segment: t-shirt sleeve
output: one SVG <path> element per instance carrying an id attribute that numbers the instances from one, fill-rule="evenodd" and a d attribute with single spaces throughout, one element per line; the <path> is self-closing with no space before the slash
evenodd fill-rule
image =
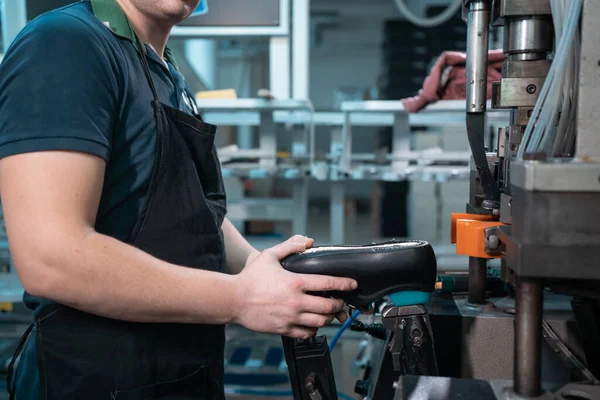
<path id="1" fill-rule="evenodd" d="M 54 150 L 63 150 L 84 152 L 108 159 L 111 148 L 112 135 L 119 109 L 119 71 L 115 55 L 110 52 L 107 39 L 77 17 L 56 11 L 42 16 L 30 23 L 17 37 L 6 54 L 0 68 L 0 158 L 20 153 Z"/>

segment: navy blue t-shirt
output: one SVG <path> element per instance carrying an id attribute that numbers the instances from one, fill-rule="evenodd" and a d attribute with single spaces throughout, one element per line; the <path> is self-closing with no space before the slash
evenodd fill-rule
<path id="1" fill-rule="evenodd" d="M 156 142 L 156 122 L 151 104 L 152 96 L 140 63 L 136 49 L 131 41 L 115 34 L 94 16 L 90 2 L 81 2 L 42 15 L 27 25 L 9 48 L 0 67 L 0 158 L 22 153 L 53 150 L 79 151 L 95 155 L 104 159 L 107 163 L 103 190 L 96 221 L 96 231 L 126 242 L 141 212 L 153 168 Z M 149 65 L 160 101 L 185 112 L 191 112 L 189 100 L 191 93 L 184 79 L 169 62 L 167 66 L 154 51 L 147 46 Z M 19 399 L 39 398 L 39 374 L 36 364 L 35 328 L 23 352 L 16 377 Z M 25 304 L 38 312 L 48 301 L 25 294 Z"/>
<path id="2" fill-rule="evenodd" d="M 22 153 L 51 150 L 65 150 L 85 152 L 101 157 L 107 162 L 103 191 L 97 215 L 96 231 L 123 241 L 127 240 L 141 210 L 153 168 L 156 140 L 156 124 L 151 102 L 152 96 L 135 47 L 131 41 L 115 34 L 94 16 L 90 2 L 80 2 L 42 15 L 27 25 L 11 45 L 0 67 L 0 158 Z M 149 64 L 160 101 L 180 110 L 190 112 L 184 92 L 191 95 L 184 79 L 170 63 L 166 64 L 151 48 L 147 47 Z M 39 308 L 40 302 L 26 294 L 25 301 L 30 308 Z"/>

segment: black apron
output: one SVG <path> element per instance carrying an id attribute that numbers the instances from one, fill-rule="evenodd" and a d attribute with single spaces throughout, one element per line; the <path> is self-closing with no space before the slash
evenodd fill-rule
<path id="1" fill-rule="evenodd" d="M 41 390 L 41 399 L 111 400 L 190 399 L 224 399 L 223 386 L 223 352 L 225 339 L 224 326 L 220 325 L 137 323 L 107 319 L 58 304 L 46 307 L 35 319 L 37 359 Z M 144 208 L 130 236 L 130 244 L 162 260 L 178 265 L 221 272 L 226 271 L 223 236 L 221 227 L 226 211 L 226 202 L 221 171 L 214 144 L 215 126 L 205 123 L 197 116 L 193 116 L 161 103 L 158 99 L 147 62 L 145 46 L 138 41 L 138 51 L 145 75 L 154 97 L 152 103 L 157 125 L 157 140 L 155 162 Z M 9 377 L 9 391 L 13 383 Z"/>

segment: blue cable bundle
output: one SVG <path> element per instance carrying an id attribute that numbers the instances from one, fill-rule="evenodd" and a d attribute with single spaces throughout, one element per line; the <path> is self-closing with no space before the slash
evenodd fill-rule
<path id="1" fill-rule="evenodd" d="M 329 351 L 332 352 L 335 346 L 341 337 L 345 330 L 352 324 L 353 320 L 354 319 L 355 319 L 359 316 L 360 312 L 361 311 L 355 310 L 351 317 L 344 323 L 335 335 L 329 345 Z"/>

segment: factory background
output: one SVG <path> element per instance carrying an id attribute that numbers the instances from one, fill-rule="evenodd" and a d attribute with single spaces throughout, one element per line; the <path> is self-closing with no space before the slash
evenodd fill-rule
<path id="1" fill-rule="evenodd" d="M 591 256 L 569 240 L 581 233 L 586 251 L 598 244 L 596 230 L 587 230 L 583 211 L 571 209 L 565 193 L 589 193 L 582 182 L 599 171 L 595 163 L 575 179 L 549 178 L 538 184 L 564 184 L 564 190 L 543 189 L 560 198 L 560 203 L 543 202 L 544 219 L 528 208 L 513 207 L 509 167 L 522 168 L 515 131 L 524 134 L 548 71 L 525 63 L 553 59 L 554 37 L 542 29 L 528 36 L 510 24 L 516 21 L 551 23 L 550 3 L 571 4 L 563 0 L 462 0 L 256 0 L 255 5 L 242 0 L 208 0 L 207 27 L 193 21 L 175 27 L 168 46 L 177 54 L 179 67 L 196 96 L 198 109 L 205 120 L 218 126 L 216 144 L 223 169 L 230 219 L 256 249 L 263 250 L 297 233 L 314 238 L 317 245 L 364 245 L 394 239 L 416 239 L 429 242 L 435 251 L 437 272 L 433 296 L 419 306 L 427 306 L 436 347 L 435 354 L 440 375 L 468 382 L 457 392 L 473 393 L 475 383 L 492 382 L 497 393 L 514 378 L 517 392 L 539 393 L 540 388 L 558 388 L 571 382 L 598 383 L 598 327 L 590 322 L 600 317 Z M 481 181 L 475 169 L 466 124 L 470 112 L 463 96 L 431 102 L 412 110 L 402 100 L 422 94 L 428 77 L 446 80 L 454 67 L 465 68 L 468 41 L 465 6 L 506 5 L 506 25 L 516 30 L 506 37 L 503 26 L 489 26 L 489 73 L 496 72 L 497 91 L 504 85 L 503 99 L 488 92 L 482 140 L 493 177 L 502 188 L 502 203 L 485 209 Z M 403 308 L 386 297 L 375 314 L 354 314 L 360 322 L 336 323 L 318 331 L 328 338 L 339 399 L 370 399 L 377 379 L 391 380 L 391 357 L 385 350 L 392 336 L 386 336 L 385 307 Z M 288 370 L 280 336 L 255 334 L 234 325 L 227 330 L 225 377 L 228 398 L 290 398 Z M 5 323 L 0 326 L 0 374 L 5 372 L 20 334 L 25 330 L 30 317 L 21 304 L 22 288 L 11 264 L 4 228 L 0 244 L 0 306 Z M 70 0 L 0 0 L 1 48 L 5 50 L 22 26 L 40 13 L 74 2 Z M 509 238 L 514 216 L 547 229 L 550 244 L 536 242 L 546 237 L 525 230 L 529 241 L 523 248 L 498 238 Z M 524 76 L 508 76 L 507 60 L 524 62 Z M 491 229 L 461 236 L 456 230 L 472 222 Z M 538 247 L 556 255 L 556 265 L 565 266 L 573 256 L 572 268 L 553 268 Z M 511 89 L 512 79 L 540 86 L 526 85 L 529 98 Z M 413 23 L 410 19 L 431 20 L 452 10 L 439 24 Z M 279 13 L 257 13 L 258 4 L 279 8 Z M 450 66 L 448 51 L 461 53 L 462 61 Z M 520 252 L 530 251 L 532 262 L 523 267 Z M 514 327 L 517 313 L 526 329 Z M 407 18 L 399 5 L 409 8 L 413 16 Z M 525 11 L 513 19 L 507 10 Z M 530 181 L 524 190 L 538 193 Z M 262 21 L 245 26 L 244 18 Z M 519 56 L 507 57 L 511 45 Z M 592 145 L 590 161 L 598 161 Z M 532 49 L 538 41 L 547 47 Z"/>
<path id="2" fill-rule="evenodd" d="M 426 28 L 418 27 L 406 20 L 392 0 L 357 1 L 311 0 L 302 10 L 309 6 L 309 21 L 302 20 L 308 29 L 306 38 L 308 49 L 306 92 L 316 111 L 339 111 L 342 102 L 356 100 L 396 100 L 416 95 L 434 63 L 443 51 L 465 51 L 466 26 L 459 12 L 440 25 Z M 356 229 L 348 229 L 348 242 L 368 242 L 383 237 L 414 237 L 445 245 L 449 243 L 450 227 L 449 212 L 463 211 L 469 182 L 462 180 L 443 183 L 417 181 L 388 183 L 350 180 L 345 182 L 344 209 L 350 223 L 358 218 L 361 225 L 369 224 L 369 235 L 363 228 L 360 235 L 352 236 Z M 269 55 L 271 50 L 269 38 L 244 35 L 203 39 L 173 36 L 168 44 L 178 56 L 179 66 L 194 92 L 210 90 L 233 89 L 239 98 L 252 98 L 262 89 L 270 89 L 272 76 Z M 431 125 L 411 126 L 411 148 L 417 150 L 439 147 L 448 151 L 468 151 L 468 142 L 462 125 L 436 123 Z M 311 180 L 308 186 L 307 233 L 320 241 L 330 241 L 329 226 L 323 224 L 329 212 L 330 193 L 328 181 Z M 287 197 L 292 191 L 293 183 L 285 179 L 244 182 L 236 178 L 226 178 L 229 194 L 253 197 Z M 371 152 L 378 147 L 389 146 L 391 127 L 356 127 L 353 131 L 353 152 Z M 259 127 L 219 125 L 217 147 L 235 143 L 242 147 L 256 146 Z M 261 234 L 258 243 L 272 243 L 264 238 L 265 234 L 290 235 L 294 229 L 286 220 L 274 224 L 267 221 L 252 221 L 244 227 L 246 234 Z M 413 1 L 404 2 L 417 17 L 426 18 L 444 11 L 453 2 L 441 0 Z M 69 0 L 28 1 L 25 9 L 27 21 L 43 12 L 74 2 Z M 331 140 L 331 127 L 316 125 L 315 130 L 315 149 L 317 153 L 328 153 Z M 7 10 L 19 17 L 3 28 L 6 35 L 12 35 L 22 12 L 14 4 Z M 278 137 L 278 146 L 288 149 L 291 145 L 291 136 L 283 134 Z M 501 30 L 492 33 L 491 48 L 501 47 Z M 292 6 L 291 37 L 295 23 Z M 440 115 L 437 121 L 443 121 L 444 115 Z"/>
<path id="3" fill-rule="evenodd" d="M 417 94 L 436 59 L 445 50 L 465 51 L 466 27 L 459 12 L 438 27 L 420 28 L 405 20 L 393 0 L 350 1 L 346 0 L 295 0 L 290 3 L 304 3 L 303 12 L 309 7 L 306 36 L 308 77 L 305 89 L 316 111 L 339 113 L 343 102 L 369 100 L 397 100 Z M 469 182 L 463 179 L 446 182 L 420 181 L 406 182 L 346 181 L 342 207 L 344 217 L 343 242 L 355 244 L 369 243 L 384 237 L 410 237 L 431 241 L 437 244 L 439 254 L 452 269 L 466 269 L 466 258 L 455 255 L 450 242 L 450 212 L 463 211 L 468 195 Z M 271 89 L 270 37 L 242 37 L 192 38 L 173 36 L 168 43 L 177 56 L 179 67 L 194 92 L 234 89 L 238 98 L 254 98 L 261 89 Z M 258 248 L 264 248 L 296 233 L 306 233 L 320 244 L 332 243 L 330 202 L 330 182 L 311 179 L 308 185 L 308 201 L 305 232 L 295 232 L 292 221 L 249 220 L 234 222 Z M 411 146 L 415 151 L 438 146 L 448 151 L 469 151 L 463 125 L 455 124 L 444 126 L 442 114 L 434 125 L 412 126 Z M 2 0 L 2 42 L 5 49 L 21 22 L 47 11 L 74 2 L 69 0 Z M 226 177 L 227 195 L 234 199 L 261 197 L 287 198 L 293 191 L 293 182 L 288 179 L 259 179 Z M 333 356 L 338 382 L 350 388 L 358 376 L 356 353 L 365 346 L 362 336 L 349 331 Z M 234 337 L 228 351 L 232 361 L 230 383 L 244 383 L 246 370 L 242 367 L 252 361 L 249 348 L 267 349 L 278 346 L 279 338 L 252 337 L 239 344 Z M 219 125 L 216 147 L 234 144 L 247 148 L 257 146 L 260 127 Z M 376 145 L 390 140 L 392 127 L 362 126 L 353 129 L 353 148 L 359 152 L 372 152 Z M 417 16 L 426 17 L 443 11 L 452 2 L 445 0 L 407 0 L 406 3 Z M 315 126 L 315 149 L 321 153 L 329 152 L 332 127 Z M 21 290 L 14 278 L 4 281 L 4 289 L 15 299 Z M 278 137 L 278 147 L 290 148 L 292 136 L 283 134 Z M 7 363 L 13 347 L 8 341 L 5 350 Z M 5 262 L 9 262 L 6 240 L 4 246 Z M 275 374 L 286 379 L 278 364 Z M 328 332 L 330 339 L 337 329 L 334 325 Z M 295 22 L 292 5 L 291 34 Z M 17 6 L 16 2 L 26 4 L 25 8 Z"/>

